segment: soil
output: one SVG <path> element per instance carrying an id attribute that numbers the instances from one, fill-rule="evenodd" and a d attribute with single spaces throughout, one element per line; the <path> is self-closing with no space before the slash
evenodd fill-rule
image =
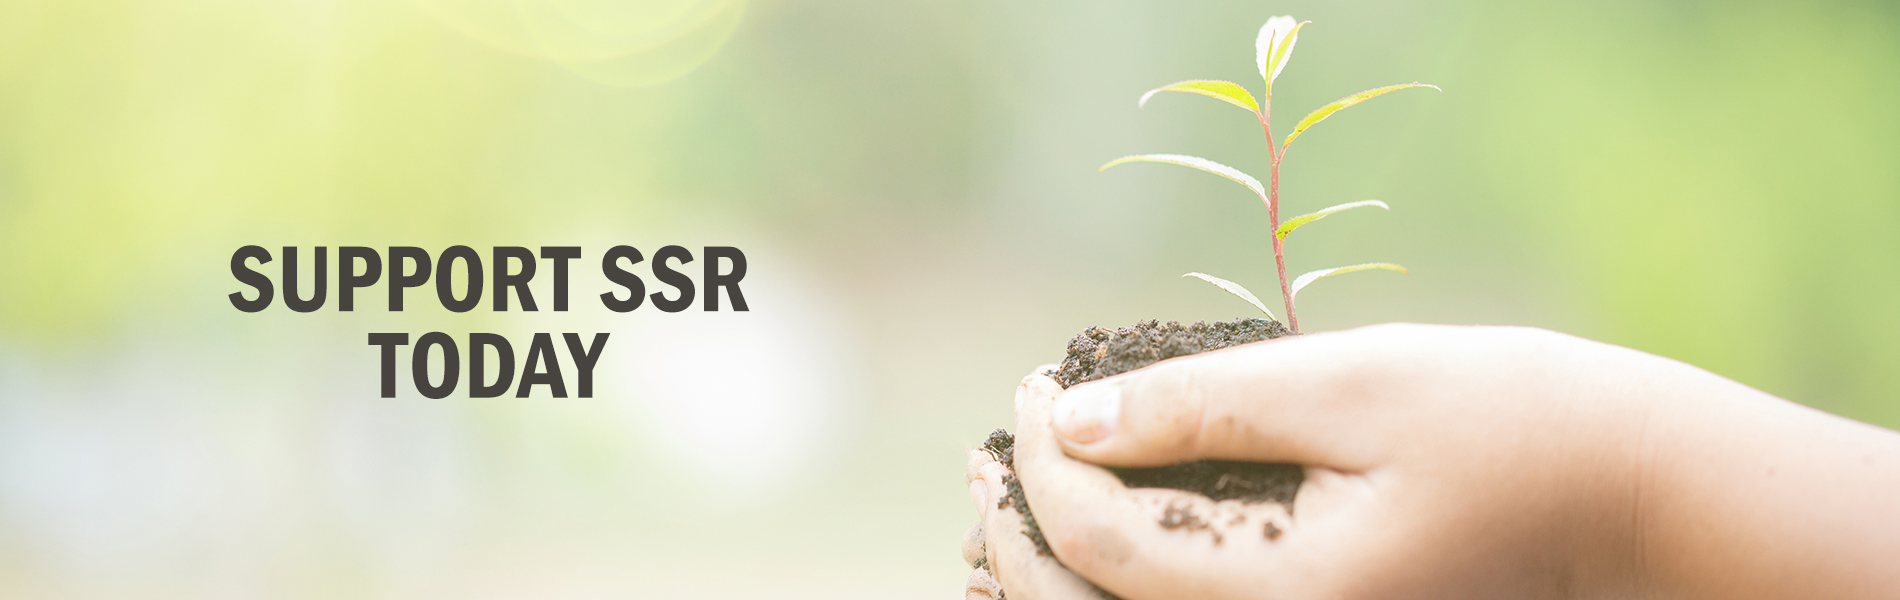
<path id="1" fill-rule="evenodd" d="M 1132 326 L 1111 330 L 1091 326 L 1077 335 L 1068 343 L 1066 356 L 1057 371 L 1051 375 L 1063 388 L 1127 372 L 1164 360 L 1289 335 L 1289 331 L 1279 321 L 1254 318 L 1212 323 L 1200 322 L 1185 326 L 1173 321 L 1163 324 L 1153 320 L 1141 321 Z"/>
<path id="2" fill-rule="evenodd" d="M 1256 318 L 1214 323 L 1199 322 L 1185 326 L 1175 322 L 1142 321 L 1133 326 L 1110 330 L 1093 326 L 1074 337 L 1068 344 L 1066 358 L 1051 376 L 1064 388 L 1138 369 L 1159 361 L 1292 334 L 1276 321 Z M 1214 500 L 1237 500 L 1243 503 L 1276 502 L 1290 509 L 1303 479 L 1303 469 L 1297 465 L 1215 461 L 1197 461 L 1156 468 L 1110 469 L 1130 488 L 1170 488 L 1202 494 Z M 1005 476 L 1007 495 L 998 501 L 998 508 L 1013 507 L 1023 516 L 1024 534 L 1032 540 L 1041 555 L 1053 556 L 1027 502 L 1019 481 L 1013 476 Z M 1195 531 L 1208 528 L 1203 519 L 1184 508 L 1169 507 L 1157 524 L 1165 528 Z M 983 446 L 1013 472 L 1013 435 L 998 428 Z M 1263 529 L 1263 537 L 1277 539 L 1281 531 L 1269 522 Z M 1217 532 L 1213 538 L 1218 545 L 1221 539 Z"/>

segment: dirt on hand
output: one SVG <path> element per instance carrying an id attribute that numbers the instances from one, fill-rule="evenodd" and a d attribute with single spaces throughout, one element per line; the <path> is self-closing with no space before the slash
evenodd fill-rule
<path id="1" fill-rule="evenodd" d="M 1068 344 L 1066 358 L 1051 376 L 1063 388 L 1131 371 L 1168 359 L 1290 335 L 1281 322 L 1265 319 L 1241 319 L 1225 322 L 1187 324 L 1150 320 L 1112 330 L 1092 326 L 1074 337 Z M 1279 502 L 1290 510 L 1305 473 L 1299 465 L 1217 461 L 1197 461 L 1161 467 L 1136 469 L 1110 468 L 1130 488 L 1165 488 L 1194 492 L 1216 501 L 1235 500 L 1245 503 Z M 998 501 L 998 508 L 1013 507 L 1023 516 L 1024 534 L 1032 540 L 1041 555 L 1054 556 L 1038 526 L 1016 476 L 1005 477 L 1006 495 Z M 1013 473 L 1013 435 L 1000 428 L 991 434 L 983 446 Z M 1165 528 L 1174 529 L 1201 523 L 1198 516 L 1170 509 L 1157 523 Z M 1278 529 L 1269 522 L 1263 537 L 1277 539 Z"/>

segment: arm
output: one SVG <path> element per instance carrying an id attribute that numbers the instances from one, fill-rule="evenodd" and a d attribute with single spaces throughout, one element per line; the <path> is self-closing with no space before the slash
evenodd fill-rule
<path id="1" fill-rule="evenodd" d="M 1883 598 L 1900 591 L 1900 434 L 1791 403 L 1680 363 L 1659 360 L 1645 383 L 1663 392 L 1650 407 L 1647 420 L 1652 431 L 1643 442 L 1637 493 L 1632 501 L 1641 520 L 1635 524 L 1647 586 L 1679 598 Z"/>

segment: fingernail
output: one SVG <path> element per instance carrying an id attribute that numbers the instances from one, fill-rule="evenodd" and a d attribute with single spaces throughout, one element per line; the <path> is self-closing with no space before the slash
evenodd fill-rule
<path id="1" fill-rule="evenodd" d="M 987 518 L 989 507 L 990 509 L 989 494 L 987 483 L 981 479 L 971 481 L 969 489 L 972 500 L 978 509 L 980 518 Z"/>
<path id="2" fill-rule="evenodd" d="M 1120 412 L 1121 396 L 1119 386 L 1111 383 L 1091 386 L 1083 386 L 1069 390 L 1056 399 L 1053 408 L 1054 429 L 1059 436 L 1072 443 L 1088 444 L 1103 440 L 1113 435 L 1116 429 Z"/>

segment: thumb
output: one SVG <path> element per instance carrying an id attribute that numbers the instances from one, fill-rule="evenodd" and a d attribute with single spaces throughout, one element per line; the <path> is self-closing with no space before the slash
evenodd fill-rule
<path id="1" fill-rule="evenodd" d="M 1378 463 L 1389 447 L 1376 432 L 1378 421 L 1392 418 L 1380 407 L 1413 379 L 1388 366 L 1405 363 L 1393 354 L 1404 353 L 1406 344 L 1391 344 L 1391 326 L 1318 334 L 1251 344 L 1165 361 L 1120 375 L 1073 386 L 1056 398 L 1053 408 L 1053 428 L 1066 453 L 1080 460 L 1108 466 L 1151 467 L 1204 459 L 1292 463 L 1322 466 L 1353 472 L 1365 470 Z"/>

